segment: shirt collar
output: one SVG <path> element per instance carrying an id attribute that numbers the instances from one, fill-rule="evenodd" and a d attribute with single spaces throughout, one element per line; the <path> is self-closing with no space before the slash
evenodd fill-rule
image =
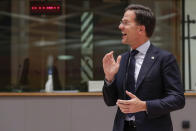
<path id="1" fill-rule="evenodd" d="M 148 39 L 148 41 L 141 45 L 137 48 L 135 49 L 139 51 L 139 53 L 141 53 L 145 55 L 150 45 L 150 41 Z M 131 50 L 132 50 L 132 49 L 131 48 Z"/>

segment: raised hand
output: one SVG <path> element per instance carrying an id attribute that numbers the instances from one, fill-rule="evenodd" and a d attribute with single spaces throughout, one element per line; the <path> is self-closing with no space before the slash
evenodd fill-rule
<path id="1" fill-rule="evenodd" d="M 103 68 L 105 75 L 106 80 L 109 82 L 111 82 L 114 78 L 115 74 L 118 72 L 120 64 L 121 56 L 119 56 L 117 57 L 117 61 L 115 61 L 113 55 L 113 51 L 112 51 L 108 53 L 104 56 L 103 61 Z"/>

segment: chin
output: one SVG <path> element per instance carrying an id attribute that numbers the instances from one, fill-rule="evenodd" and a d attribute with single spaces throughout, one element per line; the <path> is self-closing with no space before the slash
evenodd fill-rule
<path id="1" fill-rule="evenodd" d="M 127 42 L 122 40 L 121 43 L 127 45 L 125 44 L 129 44 Z"/>

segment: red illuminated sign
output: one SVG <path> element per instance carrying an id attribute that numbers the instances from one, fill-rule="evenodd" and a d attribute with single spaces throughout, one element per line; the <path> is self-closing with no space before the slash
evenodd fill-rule
<path id="1" fill-rule="evenodd" d="M 61 15 L 62 13 L 62 4 L 61 0 L 46 1 L 40 0 L 31 0 L 30 3 L 30 14 L 33 15 Z"/>

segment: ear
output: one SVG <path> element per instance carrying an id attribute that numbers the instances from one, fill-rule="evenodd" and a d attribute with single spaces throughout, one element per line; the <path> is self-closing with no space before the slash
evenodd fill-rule
<path id="1" fill-rule="evenodd" d="M 145 32 L 145 27 L 146 26 L 142 25 L 140 26 L 139 27 L 139 31 L 141 32 Z"/>
<path id="2" fill-rule="evenodd" d="M 139 33 L 140 35 L 141 33 L 141 35 L 145 33 L 146 33 L 145 27 L 146 26 L 142 25 L 141 26 L 140 25 L 138 29 Z"/>

